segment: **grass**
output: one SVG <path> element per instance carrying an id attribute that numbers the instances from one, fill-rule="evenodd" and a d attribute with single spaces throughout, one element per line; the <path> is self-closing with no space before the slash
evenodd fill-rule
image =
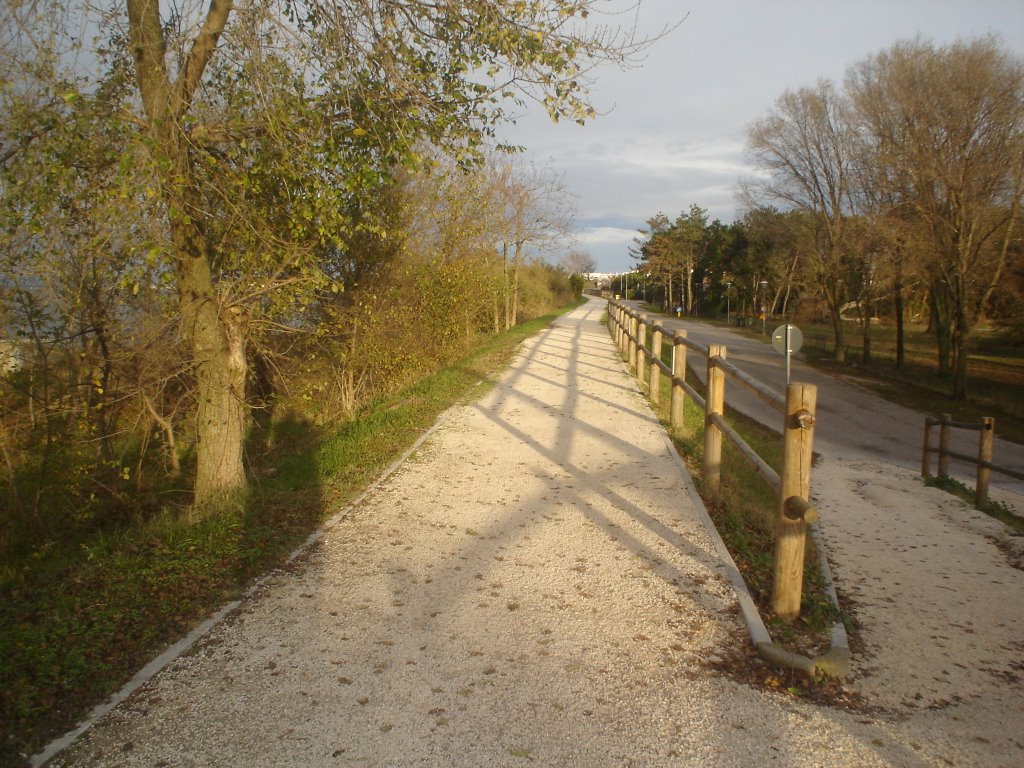
<path id="1" fill-rule="evenodd" d="M 193 521 L 185 509 L 168 509 L 147 521 L 58 546 L 15 563 L 6 563 L 0 579 L 0 763 L 18 765 L 84 716 L 92 706 L 113 693 L 153 656 L 223 604 L 240 595 L 255 578 L 273 568 L 327 518 L 362 491 L 451 405 L 480 396 L 479 384 L 506 365 L 521 342 L 550 323 L 555 314 L 523 324 L 484 343 L 466 358 L 393 396 L 376 401 L 348 423 L 323 431 L 294 413 L 275 424 L 275 447 L 246 501 L 226 502 L 217 514 Z"/>
<path id="2" fill-rule="evenodd" d="M 925 478 L 925 485 L 939 488 L 958 497 L 984 513 L 998 520 L 1024 535 L 1024 519 L 1015 514 L 1005 505 L 1000 502 L 989 499 L 979 505 L 975 505 L 975 490 L 957 480 L 948 476 Z"/>
<path id="3" fill-rule="evenodd" d="M 885 399 L 933 416 L 949 412 L 956 421 L 979 421 L 986 416 L 995 417 L 999 437 L 1024 444 L 1024 400 L 1020 397 L 1024 386 L 1024 345 L 1015 342 L 1013 329 L 981 329 L 971 341 L 968 358 L 968 399 L 964 402 L 950 400 L 951 380 L 948 375 L 939 375 L 933 338 L 923 326 L 911 326 L 905 334 L 905 363 L 900 369 L 895 366 L 895 328 L 879 322 L 871 327 L 871 359 L 866 365 L 862 360 L 862 350 L 859 329 L 852 324 L 848 325 L 847 363 L 839 364 L 832 359 L 833 335 L 831 329 L 818 325 L 808 325 L 804 330 L 804 352 L 808 362 L 826 371 L 854 376 Z"/>

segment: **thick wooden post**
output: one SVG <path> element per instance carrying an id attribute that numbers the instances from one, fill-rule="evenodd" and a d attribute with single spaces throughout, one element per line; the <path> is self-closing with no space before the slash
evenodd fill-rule
<path id="1" fill-rule="evenodd" d="M 921 474 L 923 478 L 927 478 L 930 474 L 931 433 L 931 428 L 933 424 L 931 417 L 926 416 L 925 420 L 921 466 Z"/>
<path id="2" fill-rule="evenodd" d="M 810 476 L 813 453 L 813 430 L 815 418 L 816 386 L 808 384 L 794 383 L 787 386 L 785 417 L 783 429 L 784 451 L 776 526 L 775 565 L 772 598 L 772 610 L 778 616 L 787 620 L 797 619 L 800 611 L 806 535 L 806 522 L 801 515 L 793 516 L 792 510 L 800 508 L 802 504 L 788 501 L 793 497 L 806 501 L 810 492 Z"/>
<path id="3" fill-rule="evenodd" d="M 639 314 L 638 319 L 637 347 L 636 376 L 638 383 L 642 389 L 645 381 L 646 367 L 646 347 L 647 327 L 646 322 L 647 318 L 647 314 Z"/>
<path id="4" fill-rule="evenodd" d="M 614 308 L 615 314 L 615 343 L 621 352 L 622 347 L 622 330 L 623 332 L 622 323 L 622 308 L 617 303 Z"/>
<path id="5" fill-rule="evenodd" d="M 952 418 L 950 414 L 942 414 L 940 424 L 938 470 L 937 477 L 948 477 L 948 472 L 951 428 L 950 425 Z"/>
<path id="6" fill-rule="evenodd" d="M 677 429 L 683 429 L 684 422 L 685 389 L 675 380 L 684 381 L 686 373 L 686 351 L 685 340 L 688 333 L 684 330 L 676 330 L 674 334 L 673 349 L 673 385 L 671 391 L 671 425 Z"/>
<path id="7" fill-rule="evenodd" d="M 994 419 L 990 417 L 983 417 L 980 435 L 978 462 L 976 476 L 976 483 L 975 506 L 980 507 L 988 501 L 994 438 Z"/>
<path id="8" fill-rule="evenodd" d="M 649 372 L 649 396 L 652 403 L 658 405 L 660 398 L 660 376 L 661 370 L 659 366 L 661 359 L 663 340 L 663 330 L 661 325 L 655 325 L 652 337 L 651 358 Z"/>
<path id="9" fill-rule="evenodd" d="M 727 349 L 722 345 L 709 345 L 708 352 L 704 445 L 704 473 L 705 489 L 712 501 L 718 501 L 720 494 L 721 456 L 722 436 L 719 427 L 713 423 L 712 415 L 722 416 L 724 409 L 725 372 L 715 365 L 716 358 L 725 359 Z"/>

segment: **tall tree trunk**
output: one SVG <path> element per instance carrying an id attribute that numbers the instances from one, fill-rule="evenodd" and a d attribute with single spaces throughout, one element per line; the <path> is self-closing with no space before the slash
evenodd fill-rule
<path id="1" fill-rule="evenodd" d="M 971 329 L 967 314 L 965 290 L 962 279 L 957 281 L 954 300 L 952 330 L 953 361 L 954 365 L 951 398 L 958 401 L 963 401 L 967 399 L 967 380 L 968 360 L 967 345 Z"/>
<path id="2" fill-rule="evenodd" d="M 902 264 L 897 260 L 894 282 L 894 310 L 896 325 L 896 354 L 895 365 L 897 369 L 903 369 L 905 362 L 905 336 L 904 317 L 905 313 L 902 277 Z"/>
<path id="3" fill-rule="evenodd" d="M 245 486 L 243 455 L 247 416 L 245 389 L 247 369 L 246 350 L 246 329 L 242 309 L 223 304 L 214 290 L 204 236 L 189 217 L 177 212 L 191 209 L 183 200 L 180 207 L 171 209 L 171 227 L 176 253 L 180 305 L 185 334 L 191 344 L 198 394 L 196 421 L 197 459 L 195 487 L 195 500 L 198 507 Z"/>
<path id="4" fill-rule="evenodd" d="M 687 317 L 693 314 L 693 266 L 692 257 L 687 260 L 687 266 L 685 267 L 686 293 L 686 302 L 685 306 Z"/>
<path id="5" fill-rule="evenodd" d="M 828 273 L 823 270 L 819 275 L 819 284 L 825 296 L 834 335 L 833 361 L 840 363 L 846 363 L 845 331 L 841 314 L 843 297 L 840 293 L 839 285 L 840 281 L 829 278 Z"/>
<path id="6" fill-rule="evenodd" d="M 215 317 L 205 317 L 196 333 L 193 346 L 197 368 L 198 388 L 197 432 L 197 469 L 194 495 L 199 505 L 245 486 L 243 455 L 247 410 L 244 398 L 246 375 L 245 340 L 243 325 L 239 318 L 229 311 L 229 317 L 218 322 Z"/>
<path id="7" fill-rule="evenodd" d="M 503 302 L 503 324 L 504 330 L 508 330 L 511 326 L 512 309 L 511 296 L 511 274 L 508 247 L 507 243 L 502 243 L 503 271 L 502 292 Z"/>
<path id="8" fill-rule="evenodd" d="M 866 300 L 860 311 L 860 318 L 862 342 L 861 364 L 865 365 L 869 364 L 871 359 L 871 311 L 870 302 Z"/>
<path id="9" fill-rule="evenodd" d="M 834 343 L 833 358 L 836 363 L 846 363 L 845 331 L 839 308 L 830 302 L 829 312 L 834 334 Z"/>
<path id="10" fill-rule="evenodd" d="M 944 377 L 951 372 L 951 354 L 952 350 L 951 339 L 951 324 L 948 292 L 943 282 L 933 282 L 930 291 L 930 313 L 931 327 L 935 335 L 936 342 L 938 373 L 940 377 Z"/>
<path id="11" fill-rule="evenodd" d="M 243 459 L 246 413 L 244 397 L 246 371 L 244 318 L 240 309 L 226 305 L 214 289 L 209 242 L 199 224 L 205 214 L 200 205 L 190 154 L 190 141 L 182 127 L 197 89 L 233 9 L 232 0 L 211 0 L 205 19 L 173 83 L 165 60 L 167 48 L 157 0 L 126 0 L 130 40 L 137 82 L 156 158 L 160 159 L 161 186 L 167 207 L 183 332 L 191 344 L 198 387 L 196 507 L 209 509 L 209 500 L 245 488 Z"/>
<path id="12" fill-rule="evenodd" d="M 507 328 L 511 328 L 518 324 L 520 308 L 520 278 L 522 255 L 523 242 L 518 240 L 515 244 L 512 271 L 511 294 L 511 313 L 510 322 Z"/>

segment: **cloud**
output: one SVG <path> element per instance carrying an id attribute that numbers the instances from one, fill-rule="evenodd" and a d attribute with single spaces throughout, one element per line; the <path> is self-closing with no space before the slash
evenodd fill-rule
<path id="1" fill-rule="evenodd" d="M 534 159 L 562 176 L 577 198 L 579 241 L 608 272 L 628 268 L 632 261 L 627 250 L 638 228 L 659 211 L 673 218 L 694 203 L 708 210 L 710 217 L 729 223 L 741 213 L 734 194 L 740 180 L 759 177 L 743 156 L 748 124 L 764 117 L 784 90 L 814 83 L 820 76 L 841 82 L 848 67 L 873 51 L 883 50 L 897 41 L 921 34 L 942 43 L 995 30 L 1015 54 L 1024 56 L 1024 4 L 1018 0 L 863 0 L 855 4 L 811 0 L 730 0 L 722 3 L 682 4 L 677 0 L 644 0 L 639 16 L 640 32 L 654 32 L 689 15 L 684 23 L 645 52 L 642 66 L 601 69 L 592 94 L 600 116 L 583 127 L 563 121 L 553 125 L 540 110 L 528 110 L 516 124 L 498 130 L 502 140 L 525 146 Z"/>
<path id="2" fill-rule="evenodd" d="M 616 227 L 605 226 L 603 227 L 586 227 L 579 232 L 577 240 L 582 246 L 632 244 L 634 239 L 638 234 L 637 229 L 628 229 Z"/>

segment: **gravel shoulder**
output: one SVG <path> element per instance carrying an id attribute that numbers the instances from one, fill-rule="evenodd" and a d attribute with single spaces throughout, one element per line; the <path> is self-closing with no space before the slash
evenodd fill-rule
<path id="1" fill-rule="evenodd" d="M 603 303 L 592 300 L 525 344 L 513 366 L 479 402 L 455 409 L 416 454 L 327 533 L 308 553 L 274 575 L 189 651 L 99 722 L 52 762 L 62 766 L 641 766 L 1020 766 L 1024 699 L 1015 671 L 1021 666 L 1021 577 L 986 539 L 985 521 L 956 522 L 949 543 L 970 570 L 975 548 L 988 558 L 977 584 L 992 583 L 991 619 L 1005 626 L 990 639 L 980 621 L 973 627 L 979 646 L 941 647 L 941 638 L 890 638 L 904 605 L 884 600 L 898 593 L 910 604 L 932 602 L 939 629 L 964 620 L 915 581 L 885 574 L 886 590 L 878 590 L 877 544 L 852 530 L 830 535 L 841 588 L 855 595 L 869 651 L 859 670 L 872 711 L 848 713 L 741 685 L 709 667 L 745 637 L 736 600 L 664 432 L 623 368 L 601 321 Z M 929 521 L 959 514 L 919 487 L 904 495 L 895 487 L 880 509 L 911 507 Z M 873 483 L 851 486 L 847 475 L 830 481 L 854 498 L 870 494 L 880 467 L 863 461 L 856 470 Z M 935 658 L 972 676 L 925 688 Z M 951 564 L 949 548 L 933 555 Z M 904 559 L 916 568 L 917 550 Z"/>

